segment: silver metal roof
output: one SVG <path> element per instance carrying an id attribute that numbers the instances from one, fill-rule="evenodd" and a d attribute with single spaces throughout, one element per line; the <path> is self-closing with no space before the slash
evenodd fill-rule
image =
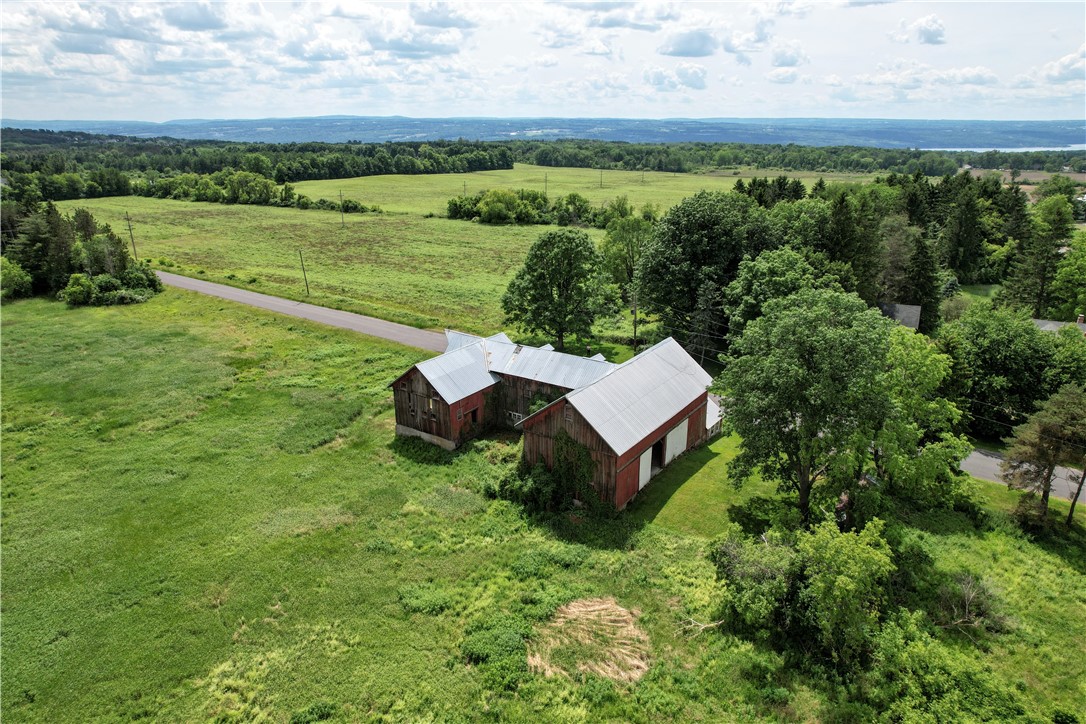
<path id="1" fill-rule="evenodd" d="M 446 352 L 453 351 L 467 345 L 474 344 L 480 341 L 481 337 L 474 335 L 453 330 L 446 329 L 445 333 L 447 340 Z"/>
<path id="2" fill-rule="evenodd" d="M 567 394 L 566 398 L 614 451 L 618 455 L 622 455 L 662 425 L 705 392 L 712 379 L 674 339 L 668 338 L 634 357 L 597 381 Z"/>
<path id="3" fill-rule="evenodd" d="M 437 391 L 446 403 L 451 404 L 501 381 L 498 377 L 487 370 L 482 339 L 417 364 L 416 367 Z"/>
<path id="4" fill-rule="evenodd" d="M 503 366 L 495 366 L 493 358 L 490 369 L 494 372 L 533 380 L 570 389 L 576 389 L 592 383 L 612 371 L 616 366 L 609 362 L 585 358 L 563 353 L 524 346 L 511 346 L 510 353 Z M 488 344 L 488 349 L 493 348 L 494 344 Z"/>
<path id="5" fill-rule="evenodd" d="M 515 344 L 502 332 L 486 338 L 453 330 L 445 330 L 449 346 L 444 354 L 421 363 L 417 367 L 447 403 L 451 404 L 500 380 L 495 373 L 524 378 L 569 389 L 575 389 L 592 383 L 615 369 L 616 365 L 606 361 L 602 357 L 589 359 L 554 351 L 548 346 L 541 348 Z"/>

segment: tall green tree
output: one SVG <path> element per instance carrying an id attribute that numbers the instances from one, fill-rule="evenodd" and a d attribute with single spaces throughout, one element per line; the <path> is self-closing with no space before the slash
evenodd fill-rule
<path id="1" fill-rule="evenodd" d="M 852 475 L 858 457 L 866 455 L 878 427 L 887 415 L 888 401 L 882 377 L 893 324 L 856 296 L 835 291 L 807 289 L 791 296 L 766 303 L 762 317 L 751 322 L 733 347 L 733 353 L 716 384 L 727 400 L 726 424 L 741 437 L 740 453 L 729 466 L 729 477 L 738 487 L 757 471 L 779 482 L 779 489 L 796 493 L 805 525 L 810 519 L 811 494 L 817 482 L 833 475 Z"/>
<path id="2" fill-rule="evenodd" d="M 508 320 L 531 333 L 542 333 L 554 339 L 558 349 L 564 349 L 566 338 L 571 335 L 588 335 L 597 317 L 615 309 L 617 290 L 608 283 L 602 270 L 602 260 L 590 238 L 582 230 L 562 229 L 542 234 L 529 250 L 524 265 L 515 275 L 502 298 L 502 306 Z"/>
<path id="3" fill-rule="evenodd" d="M 791 248 L 781 248 L 763 252 L 753 259 L 745 259 L 740 263 L 735 280 L 725 289 L 723 297 L 723 311 L 728 320 L 729 336 L 733 341 L 740 336 L 748 323 L 762 315 L 764 306 L 768 301 L 786 297 L 807 288 L 833 289 L 843 291 L 837 277 L 833 274 L 815 269 L 801 252 Z M 808 251 L 813 255 L 818 252 Z"/>
<path id="4" fill-rule="evenodd" d="M 903 297 L 905 303 L 919 305 L 921 309 L 918 330 L 924 334 L 932 334 L 940 323 L 940 307 L 942 296 L 939 280 L 939 268 L 938 263 L 928 241 L 918 234 L 913 240 L 913 249 L 905 273 L 907 287 Z"/>
<path id="5" fill-rule="evenodd" d="M 949 209 L 942 235 L 943 253 L 946 264 L 958 277 L 962 283 L 972 283 L 984 260 L 984 249 L 979 207 L 976 190 L 973 184 L 964 186 Z"/>
<path id="6" fill-rule="evenodd" d="M 1054 307 L 1052 311 L 1053 318 L 1061 320 L 1074 321 L 1079 314 L 1086 314 L 1086 261 L 1086 232 L 1080 231 L 1073 236 L 1069 249 L 1058 264 L 1052 287 L 1052 292 Z"/>
<path id="7" fill-rule="evenodd" d="M 1034 317 L 1043 318 L 1054 300 L 1053 285 L 1062 256 L 1061 249 L 1070 237 L 1073 223 L 1070 203 L 1061 195 L 1052 195 L 1035 205 L 1033 213 L 1033 231 L 1029 238 L 1020 244 L 1014 266 L 1005 288 L 1007 298 L 1030 309 Z"/>
<path id="8" fill-rule="evenodd" d="M 699 294 L 706 281 L 721 289 L 731 282 L 742 259 L 747 255 L 755 256 L 771 243 L 765 211 L 746 195 L 702 191 L 671 208 L 657 224 L 653 234 L 643 250 L 638 269 L 639 299 L 645 310 L 657 314 L 665 325 L 678 336 L 691 328 L 692 319 L 699 305 Z M 712 333 L 722 337 L 724 329 L 722 317 L 714 323 Z"/>
<path id="9" fill-rule="evenodd" d="M 643 249 L 652 233 L 653 224 L 650 220 L 637 216 L 627 216 L 613 219 L 607 226 L 607 231 L 600 248 L 604 264 L 613 281 L 618 284 L 624 295 L 628 295 L 634 280 Z"/>
<path id="10" fill-rule="evenodd" d="M 1010 487 L 1026 490 L 1039 495 L 1039 513 L 1046 517 L 1052 481 L 1058 466 L 1084 460 L 1086 449 L 1086 394 L 1081 386 L 1069 384 L 1063 386 L 1051 397 L 1023 424 L 1016 427 L 1001 465 L 1004 478 Z"/>

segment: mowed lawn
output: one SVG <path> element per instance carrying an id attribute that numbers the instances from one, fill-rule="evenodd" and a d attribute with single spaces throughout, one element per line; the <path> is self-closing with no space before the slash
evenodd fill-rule
<path id="1" fill-rule="evenodd" d="M 174 289 L 134 307 L 68 309 L 58 302 L 30 300 L 4 305 L 2 319 L 2 462 L 3 720 L 8 721 L 288 719 L 308 711 L 332 711 L 338 720 L 685 721 L 833 718 L 833 704 L 817 685 L 787 667 L 783 657 L 763 646 L 713 632 L 690 638 L 680 624 L 689 617 L 709 621 L 717 583 L 705 556 L 709 543 L 754 496 L 773 496 L 773 484 L 755 483 L 737 492 L 724 481 L 726 462 L 738 449 L 735 438 L 720 439 L 675 461 L 624 512 L 609 520 L 536 519 L 483 493 L 518 460 L 518 440 L 494 435 L 451 455 L 417 441 L 395 440 L 387 383 L 427 353 Z M 978 647 L 965 638 L 947 640 L 1022 691 L 1039 718 L 1057 707 L 1082 712 L 1086 703 L 1086 536 L 1080 523 L 1068 536 L 1038 543 L 1019 533 L 1005 516 L 1018 495 L 991 484 L 979 490 L 990 521 L 980 526 L 963 512 L 919 511 L 909 521 L 941 572 L 972 571 L 989 581 L 1011 624 Z M 482 667 L 467 665 L 460 647 L 471 627 L 513 613 L 542 625 L 563 602 L 605 596 L 636 612 L 648 639 L 650 670 L 636 685 L 530 674 L 516 691 L 501 691 Z"/>

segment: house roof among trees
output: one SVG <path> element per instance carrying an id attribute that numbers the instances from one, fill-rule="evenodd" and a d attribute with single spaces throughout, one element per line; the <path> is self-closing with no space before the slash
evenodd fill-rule
<path id="1" fill-rule="evenodd" d="M 878 303 L 878 308 L 883 315 L 901 324 L 901 325 L 914 330 L 918 329 L 922 307 L 919 305 L 913 305 L 890 303 Z"/>

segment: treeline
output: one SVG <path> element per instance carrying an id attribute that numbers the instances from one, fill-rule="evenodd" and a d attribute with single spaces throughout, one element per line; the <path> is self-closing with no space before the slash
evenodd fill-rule
<path id="1" fill-rule="evenodd" d="M 386 174 L 460 173 L 512 168 L 514 160 L 511 150 L 499 145 L 465 141 L 435 141 L 427 143 L 340 144 L 318 143 L 276 144 L 254 143 L 231 143 L 169 139 L 134 139 L 125 137 L 4 129 L 2 164 L 11 195 L 17 200 L 61 200 L 132 194 L 135 187 L 155 186 L 164 180 L 183 174 L 210 175 L 216 173 L 242 171 L 257 174 L 278 184 L 306 180 L 347 178 Z"/>
<path id="2" fill-rule="evenodd" d="M 918 172 L 935 177 L 956 173 L 965 166 L 986 169 L 1008 169 L 1059 172 L 1063 170 L 1086 172 L 1086 152 L 1073 150 L 1012 152 L 939 151 L 908 149 L 886 149 L 852 146 L 815 147 L 811 146 L 716 143 L 641 144 L 587 140 L 564 140 L 560 141 L 507 141 L 517 161 L 544 166 L 688 172 L 745 166 L 766 169 L 824 172 L 889 172 L 911 174 Z"/>
<path id="3" fill-rule="evenodd" d="M 448 218 L 456 220 L 475 220 L 489 224 L 556 224 L 560 226 L 590 226 L 603 229 L 614 220 L 634 215 L 634 211 L 625 195 L 594 208 L 588 199 L 575 192 L 557 198 L 552 202 L 544 192 L 524 188 L 516 190 L 498 189 L 488 189 L 472 195 L 460 195 L 449 200 L 447 206 Z M 656 212 L 654 207 L 648 205 L 639 212 L 647 219 L 654 220 Z"/>
<path id="4" fill-rule="evenodd" d="M 963 167 L 1028 171 L 1086 171 L 1086 151 L 979 152 L 930 151 L 843 146 L 832 147 L 710 143 L 645 144 L 584 140 L 540 141 L 447 141 L 380 143 L 242 143 L 164 138 L 149 139 L 39 130 L 3 129 L 4 152 L 0 160 L 7 185 L 6 193 L 17 200 L 60 200 L 131 194 L 133 185 L 157 185 L 162 179 L 184 174 L 208 175 L 225 171 L 253 172 L 280 184 L 305 180 L 345 178 L 387 174 L 459 173 L 512 168 L 514 161 L 545 166 L 683 172 L 732 169 L 738 166 L 821 172 L 887 172 L 934 177 L 957 173 Z"/>
<path id="5" fill-rule="evenodd" d="M 74 306 L 131 304 L 145 301 L 163 288 L 161 282 L 149 266 L 130 255 L 124 241 L 106 224 L 101 224 L 86 210 L 78 209 L 70 216 L 62 215 L 51 202 L 26 214 L 10 207 L 5 209 L 0 262 L 0 295 L 5 301 L 32 295 L 47 295 L 59 298 Z"/>

